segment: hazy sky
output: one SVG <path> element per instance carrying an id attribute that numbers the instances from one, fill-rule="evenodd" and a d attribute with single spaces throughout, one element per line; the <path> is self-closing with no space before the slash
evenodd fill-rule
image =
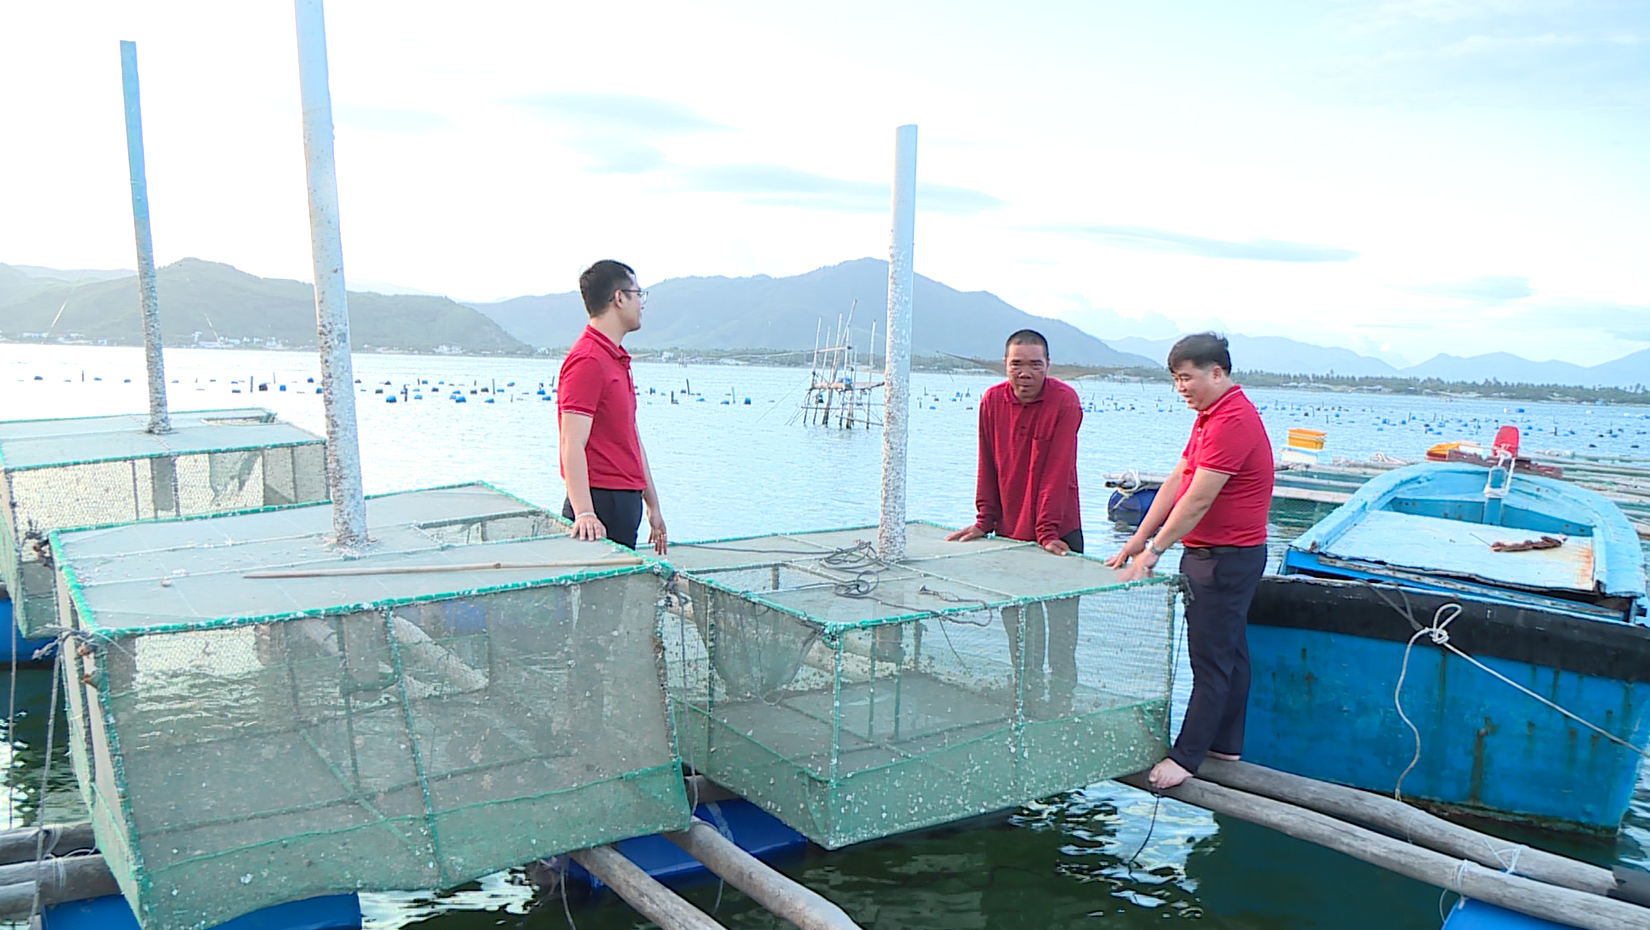
<path id="1" fill-rule="evenodd" d="M 332 0 L 327 8 L 346 276 L 475 299 L 572 290 L 581 266 L 611 256 L 636 265 L 644 283 L 683 275 L 787 275 L 887 250 L 894 127 L 920 125 L 916 271 L 963 290 L 988 290 L 1033 313 L 1064 318 L 1103 338 L 1215 326 L 1250 335 L 1283 335 L 1420 361 L 1440 351 L 1466 355 L 1500 350 L 1591 365 L 1650 345 L 1650 4 L 1640 0 L 1407 0 L 979 2 L 448 2 Z M 0 262 L 69 268 L 134 266 L 117 40 L 137 40 L 156 256 L 163 263 L 194 255 L 262 275 L 308 279 L 310 265 L 292 5 L 284 0 L 64 0 L 0 5 Z"/>

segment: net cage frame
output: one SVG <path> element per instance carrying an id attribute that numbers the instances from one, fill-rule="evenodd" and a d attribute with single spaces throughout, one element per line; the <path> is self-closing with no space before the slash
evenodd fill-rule
<path id="1" fill-rule="evenodd" d="M 443 494 L 497 501 L 498 508 L 456 519 L 448 513 L 412 529 L 436 528 L 430 547 L 375 554 L 391 566 L 441 557 L 499 578 L 488 584 L 455 586 L 442 574 L 421 574 L 405 596 L 347 600 L 296 609 L 256 608 L 184 622 L 108 625 L 82 571 L 97 557 L 76 552 L 76 542 L 100 532 L 140 531 L 186 537 L 190 528 L 213 532 L 233 521 L 308 517 L 320 532 L 328 506 L 307 505 L 52 533 L 63 610 L 75 628 L 62 636 L 71 756 L 98 842 L 124 894 L 145 930 L 203 930 L 260 907 L 327 893 L 449 887 L 547 856 L 660 831 L 686 829 L 691 819 L 667 698 L 658 632 L 665 568 L 614 544 L 576 541 L 560 516 L 480 481 L 367 497 L 368 507 Z M 242 725 L 164 750 L 189 759 L 170 763 L 159 751 L 122 744 L 173 739 L 163 727 L 140 715 L 139 681 L 148 676 L 151 693 L 172 685 L 170 669 L 139 667 L 172 642 L 215 644 L 249 636 L 256 649 L 318 623 L 336 628 L 337 656 L 290 655 L 268 678 L 291 678 L 294 710 L 300 711 L 299 684 L 337 670 L 338 701 L 317 689 L 315 722 L 295 720 L 247 738 Z M 292 798 L 291 810 L 256 808 L 256 787 L 222 791 L 247 769 L 296 759 L 333 779 L 336 798 Z M 524 641 L 536 643 L 557 663 L 581 647 L 556 610 L 580 617 L 581 594 L 597 640 L 606 614 L 618 614 L 607 652 L 587 652 L 560 674 L 499 654 Z M 495 760 L 469 757 L 450 770 L 436 767 L 487 710 L 525 710 L 537 730 L 505 720 L 502 738 L 477 737 L 525 755 Z M 363 736 L 382 741 L 386 732 L 400 733 L 411 767 L 390 788 L 347 778 Z M 242 828 L 219 808 L 237 809 L 248 825 L 333 815 L 334 820 L 302 835 L 263 834 L 219 849 L 185 847 L 186 838 Z M 541 781 L 473 803 L 450 804 L 452 785 L 505 783 L 511 766 L 591 773 L 585 780 Z M 434 638 L 408 627 L 407 616 L 474 617 L 480 604 L 482 630 Z M 491 521 L 536 534 L 470 543 L 444 540 L 441 532 Z M 527 706 L 525 697 L 494 694 L 530 671 L 547 681 L 556 709 Z M 610 696 L 591 722 L 576 719 L 578 687 L 596 681 Z M 297 568 L 368 567 L 376 555 L 348 559 L 317 546 Z M 437 653 L 482 656 L 476 667 L 408 670 Z M 545 569 L 518 560 L 566 550 L 590 565 Z M 158 790 L 175 776 L 215 788 L 204 800 Z M 312 851 L 302 875 L 282 876 L 290 848 Z M 536 618 L 497 615 L 494 607 L 550 603 Z M 447 693 L 417 694 L 421 677 L 458 682 Z M 614 667 L 630 675 L 617 688 L 584 669 Z M 350 679 L 350 655 L 368 657 L 369 682 Z M 228 573 L 289 568 L 291 563 L 262 566 L 229 560 Z M 396 880 L 371 878 L 380 860 L 401 871 Z M 353 690 L 380 696 L 352 716 Z M 336 839 L 337 859 L 312 854 L 316 844 Z M 445 701 L 464 725 L 440 729 Z M 578 743 L 591 734 L 608 738 L 606 747 Z M 470 674 L 486 680 L 481 695 L 465 682 Z M 244 744 L 248 753 L 231 757 L 219 747 Z M 270 692 L 261 676 L 243 691 Z M 649 678 L 656 691 L 633 685 L 633 677 Z M 398 813 L 385 806 L 387 796 L 403 801 Z M 181 810 L 174 825 L 159 818 Z M 134 757 L 148 772 L 129 770 Z"/>
<path id="2" fill-rule="evenodd" d="M 265 507 L 321 503 L 331 498 L 326 476 L 326 440 L 259 407 L 176 412 L 171 415 L 173 430 L 162 435 L 148 432 L 148 415 L 130 414 L 0 421 L 0 584 L 13 602 L 14 630 L 21 639 L 48 637 L 57 623 L 56 586 L 48 556 L 50 532 L 107 525 L 125 519 L 116 509 L 130 513 L 129 522 L 238 512 Z M 225 468 L 233 455 L 234 471 Z M 65 493 L 62 485 L 79 486 Z"/>
<path id="3" fill-rule="evenodd" d="M 676 729 L 685 765 L 752 801 L 828 849 L 1013 807 L 1152 765 L 1166 752 L 1176 648 L 1176 602 L 1184 587 L 1176 574 L 1120 583 L 1098 558 L 1069 554 L 1062 563 L 1033 543 L 994 538 L 966 544 L 937 542 L 948 527 L 913 519 L 906 558 L 890 566 L 875 559 L 872 544 L 856 539 L 858 549 L 878 570 L 910 570 L 920 591 L 937 582 L 956 591 L 975 586 L 922 569 L 923 564 L 1000 553 L 1018 560 L 1033 552 L 1046 563 L 1108 578 L 1015 596 L 976 586 L 980 598 L 919 607 L 897 601 L 883 616 L 834 621 L 715 578 L 718 573 L 770 572 L 776 589 L 782 572 L 845 550 L 852 533 L 876 540 L 876 526 L 724 538 L 675 545 L 668 559 L 677 576 L 664 632 Z M 1144 659 L 1138 680 L 1148 697 L 1095 694 L 1094 674 L 1077 667 L 1078 648 L 1095 652 L 1118 607 L 1121 626 L 1135 625 L 1147 635 L 1134 656 Z M 958 689 L 929 688 L 918 676 L 929 673 L 954 685 L 969 667 L 990 669 L 984 679 L 959 682 L 962 689 L 995 694 L 1007 674 L 1009 695 L 992 698 L 1007 717 L 970 733 L 966 716 L 954 718 L 960 743 L 950 744 L 943 728 L 924 733 L 920 720 L 942 724 L 960 703 Z M 811 634 L 811 642 L 775 648 L 735 620 L 733 674 L 718 665 L 718 620 L 713 598 L 748 605 L 761 624 L 794 626 Z M 808 678 L 801 688 L 734 692 L 729 680 L 745 673 L 743 650 L 786 653 L 797 657 L 793 681 Z M 692 550 L 764 542 L 790 549 L 799 541 L 820 551 L 777 558 L 754 551 L 705 567 Z M 1055 617 L 1063 608 L 1071 666 L 1068 687 L 1056 692 Z M 959 654 L 952 631 L 976 626 L 997 654 Z M 809 724 L 780 724 L 780 709 L 815 701 Z M 892 721 L 883 713 L 886 761 L 876 761 L 875 717 L 891 699 Z M 962 667 L 941 670 L 931 656 L 946 648 Z M 938 748 L 899 755 L 899 742 L 915 747 L 934 736 Z M 813 751 L 799 733 L 793 726 L 815 728 Z M 916 724 L 906 737 L 899 732 L 902 711 Z M 870 753 L 871 763 L 845 764 L 845 756 Z M 800 576 L 801 587 L 780 589 L 781 594 L 821 585 Z M 938 545 L 958 547 L 954 553 L 923 555 Z M 837 582 L 864 582 L 850 567 Z M 936 642 L 924 669 L 924 637 Z M 1050 669 L 1043 672 L 1042 650 L 1047 643 Z M 930 714 L 923 702 L 946 705 Z M 878 694 L 879 679 L 893 686 Z"/>

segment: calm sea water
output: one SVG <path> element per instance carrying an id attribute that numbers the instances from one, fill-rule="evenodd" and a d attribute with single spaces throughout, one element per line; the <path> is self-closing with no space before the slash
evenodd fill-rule
<path id="1" fill-rule="evenodd" d="M 1441 900 L 1436 890 L 1266 830 L 1107 782 L 963 826 L 796 859 L 783 870 L 838 902 L 866 928 L 950 928 L 1147 927 L 1172 918 L 1232 929 L 1437 927 Z M 873 524 L 879 512 L 881 432 L 807 427 L 793 421 L 807 371 L 717 365 L 638 364 L 639 420 L 673 539 L 683 540 Z M 551 508 L 563 495 L 556 462 L 555 406 L 535 393 L 555 377 L 555 361 L 359 355 L 354 360 L 366 490 L 380 493 L 480 479 Z M 1650 409 L 1257 390 L 1252 393 L 1276 445 L 1290 426 L 1327 430 L 1327 455 L 1361 460 L 1376 453 L 1416 459 L 1427 445 L 1449 439 L 1489 440 L 1502 422 L 1519 425 L 1527 448 L 1650 454 Z M 1174 462 L 1193 417 L 1166 384 L 1077 383 L 1086 407 L 1078 462 L 1090 552 L 1106 552 L 1122 542 L 1104 520 L 1103 474 L 1132 468 L 1161 472 Z M 147 403 L 142 355 L 137 349 L 0 345 L 0 418 L 17 419 L 143 412 Z M 977 397 L 997 379 L 977 374 L 918 373 L 912 377 L 908 515 L 954 526 L 972 520 Z M 297 353 L 177 349 L 166 354 L 169 402 L 177 410 L 259 405 L 320 434 L 324 428 L 316 358 Z M 50 672 L 24 671 L 10 682 L 17 711 L 0 749 L 7 756 L 5 819 L 13 824 L 81 818 L 58 719 L 48 788 L 42 798 Z M 563 901 L 538 899 L 519 874 L 504 873 L 442 895 L 365 895 L 369 926 L 380 928 L 566 927 Z M 1601 863 L 1650 864 L 1650 785 L 1643 785 L 1616 845 L 1566 850 Z M 786 927 L 736 892 L 708 884 L 685 892 L 731 928 Z M 626 906 L 609 900 L 572 904 L 571 919 L 584 930 L 649 926 Z M 1274 551 L 1316 517 L 1309 509 L 1284 516 L 1274 532 Z M 1176 681 L 1181 706 L 1191 677 L 1184 668 Z"/>

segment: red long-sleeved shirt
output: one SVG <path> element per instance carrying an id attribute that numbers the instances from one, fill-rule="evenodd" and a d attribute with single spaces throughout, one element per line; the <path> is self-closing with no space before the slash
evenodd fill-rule
<path id="1" fill-rule="evenodd" d="M 1077 439 L 1083 413 L 1077 393 L 1066 383 L 1048 377 L 1037 399 L 1021 404 L 1006 381 L 989 388 L 982 397 L 979 412 L 979 460 L 977 493 L 978 527 L 999 536 L 1044 544 L 1061 538 L 1081 527 L 1077 474 Z"/>

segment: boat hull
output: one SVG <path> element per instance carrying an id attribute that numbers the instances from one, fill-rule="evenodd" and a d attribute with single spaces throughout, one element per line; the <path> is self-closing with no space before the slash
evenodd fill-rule
<path id="1" fill-rule="evenodd" d="M 1112 523 L 1124 526 L 1138 526 L 1155 499 L 1158 489 L 1154 487 L 1144 487 L 1129 493 L 1114 489 L 1107 503 L 1107 517 Z"/>
<path id="2" fill-rule="evenodd" d="M 0 594 L 0 639 L 0 662 L 8 666 L 14 662 L 19 665 L 46 665 L 50 660 L 35 660 L 33 657 L 36 651 L 50 644 L 51 639 L 23 639 L 14 621 L 11 599 Z"/>
<path id="3" fill-rule="evenodd" d="M 1462 596 L 1294 576 L 1267 576 L 1258 589 L 1248 617 L 1252 676 L 1244 757 L 1250 761 L 1305 776 L 1390 794 L 1402 783 L 1402 796 L 1499 819 L 1613 834 L 1624 814 L 1638 775 L 1639 753 L 1599 735 L 1434 643 L 1423 633 L 1411 648 L 1409 641 L 1447 603 L 1463 607 L 1447 627 L 1451 643 L 1498 673 L 1639 747 L 1650 737 L 1650 631 L 1640 625 L 1581 619 L 1532 607 L 1517 607 Z M 1403 721 L 1394 694 L 1403 672 L 1402 711 L 1420 732 L 1418 760 L 1415 735 Z"/>

